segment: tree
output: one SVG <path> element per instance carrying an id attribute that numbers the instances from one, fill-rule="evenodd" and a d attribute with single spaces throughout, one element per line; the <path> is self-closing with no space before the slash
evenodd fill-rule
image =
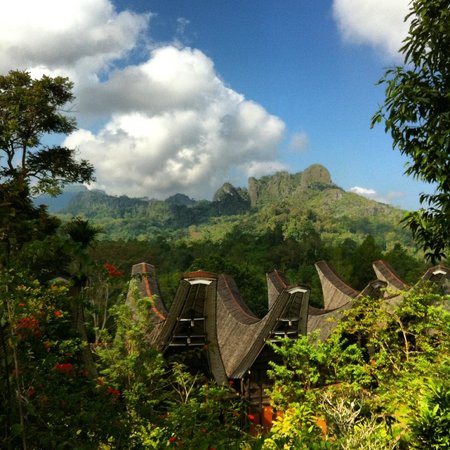
<path id="1" fill-rule="evenodd" d="M 372 124 L 384 120 L 386 131 L 390 133 L 393 139 L 393 145 L 403 154 L 410 158 L 405 173 L 436 186 L 433 194 L 420 194 L 421 209 L 407 214 L 403 221 L 410 228 L 417 243 L 425 250 L 427 259 L 436 260 L 443 258 L 450 245 L 450 0 L 413 0 L 406 20 L 411 19 L 410 29 L 403 46 L 400 50 L 404 57 L 404 65 L 388 69 L 379 83 L 386 85 L 385 102 L 373 117 Z"/>
<path id="2" fill-rule="evenodd" d="M 76 161 L 74 150 L 59 146 L 48 147 L 41 142 L 51 133 L 70 134 L 76 127 L 74 118 L 66 116 L 62 108 L 74 98 L 71 91 L 73 84 L 66 78 L 44 76 L 40 79 L 33 79 L 28 72 L 18 71 L 11 71 L 6 75 L 0 75 L 0 265 L 7 265 L 11 255 L 17 252 L 25 242 L 42 239 L 55 233 L 59 225 L 59 221 L 49 216 L 45 208 L 36 208 L 32 201 L 32 195 L 44 192 L 55 196 L 65 183 L 88 182 L 93 180 L 93 167 L 86 160 Z"/>
<path id="3" fill-rule="evenodd" d="M 71 267 L 83 264 L 87 247 L 95 235 L 95 230 L 80 219 L 60 228 L 60 220 L 49 215 L 45 207 L 35 207 L 31 196 L 40 193 L 57 194 L 65 183 L 88 182 L 93 179 L 93 167 L 86 161 L 76 161 L 74 150 L 59 146 L 50 147 L 42 144 L 46 136 L 53 133 L 67 134 L 75 130 L 75 120 L 65 115 L 62 107 L 73 99 L 71 82 L 63 77 L 33 79 L 28 72 L 12 71 L 7 75 L 0 75 L 0 330 L 1 390 L 7 393 L 0 398 L 1 410 L 7 410 L 7 415 L 0 414 L 0 429 L 4 431 L 4 440 L 10 448 L 17 448 L 16 438 L 20 437 L 24 450 L 30 435 L 36 436 L 31 424 L 36 408 L 31 406 L 25 390 L 28 373 L 33 384 L 41 367 L 48 369 L 48 363 L 52 361 L 42 342 L 63 341 L 63 332 L 70 331 L 79 345 L 80 362 L 76 364 L 89 376 L 93 371 L 87 361 L 89 351 L 82 318 L 83 304 L 78 299 L 83 274 L 81 270 L 74 271 Z M 57 274 L 71 277 L 72 288 L 57 300 L 70 302 L 73 313 L 62 313 L 60 309 L 48 310 L 52 294 L 57 288 L 52 280 Z M 63 315 L 72 319 L 73 327 L 65 326 L 57 330 L 49 320 Z M 73 362 L 62 361 L 55 364 L 57 376 L 59 369 L 65 370 L 71 382 Z M 59 423 L 64 427 L 64 420 L 53 415 L 54 424 Z M 29 303 L 24 302 L 24 292 L 31 294 Z M 37 411 L 38 422 L 42 424 L 44 415 Z M 29 362 L 36 362 L 36 366 L 27 372 Z M 43 446 L 55 448 L 54 442 Z M 63 349 L 61 353 L 73 353 Z M 61 402 L 69 403 L 61 396 Z M 27 334 L 22 337 L 23 328 Z"/>
<path id="4" fill-rule="evenodd" d="M 27 71 L 11 71 L 6 75 L 0 75 L 0 182 L 5 183 L 15 182 L 27 189 L 33 181 L 33 193 L 45 193 L 56 194 L 63 183 L 88 182 L 93 180 L 93 167 L 86 160 L 75 161 L 75 150 L 59 146 L 48 147 L 42 144 L 42 138 L 51 133 L 68 134 L 77 129 L 74 118 L 66 116 L 62 108 L 74 99 L 72 92 L 73 84 L 66 78 L 44 76 L 40 79 L 33 79 Z"/>

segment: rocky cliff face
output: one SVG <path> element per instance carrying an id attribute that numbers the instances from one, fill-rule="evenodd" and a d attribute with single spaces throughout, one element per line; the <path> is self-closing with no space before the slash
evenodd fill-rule
<path id="1" fill-rule="evenodd" d="M 311 165 L 311 166 L 304 170 L 301 174 L 300 186 L 303 188 L 308 188 L 318 184 L 323 185 L 332 185 L 331 175 L 327 169 L 323 166 L 319 164 Z"/>
<path id="2" fill-rule="evenodd" d="M 218 189 L 214 195 L 213 200 L 213 204 L 214 206 L 220 214 L 233 214 L 242 212 L 248 210 L 250 207 L 250 203 L 247 191 L 245 189 L 235 188 L 231 183 L 225 183 L 222 187 Z"/>
<path id="3" fill-rule="evenodd" d="M 271 176 L 266 176 L 259 179 L 251 177 L 248 182 L 248 193 L 252 207 L 256 207 L 264 203 L 275 202 L 289 199 L 299 194 L 306 189 L 314 187 L 330 187 L 333 185 L 329 171 L 322 165 L 316 164 L 309 167 L 302 172 L 291 174 L 287 172 L 279 172 Z"/>

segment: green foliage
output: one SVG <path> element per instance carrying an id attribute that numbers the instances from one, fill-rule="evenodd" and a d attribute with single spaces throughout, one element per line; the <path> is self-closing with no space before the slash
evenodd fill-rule
<path id="1" fill-rule="evenodd" d="M 1 284 L 3 288 L 0 310 L 1 330 L 0 334 L 2 363 L 1 362 L 0 429 L 4 448 L 72 448 L 74 441 L 84 448 L 94 448 L 98 440 L 114 434 L 114 407 L 108 394 L 97 389 L 95 380 L 90 377 L 83 355 L 85 345 L 72 325 L 71 302 L 68 285 L 56 281 L 46 286 L 24 273 L 12 271 L 2 273 Z"/>
<path id="2" fill-rule="evenodd" d="M 308 404 L 302 403 L 291 403 L 283 415 L 277 418 L 274 422 L 271 430 L 270 437 L 264 439 L 261 449 L 265 450 L 290 449 L 308 450 L 310 449 L 315 450 L 331 448 L 326 442 L 320 439 L 320 429 L 316 422 L 316 418 L 312 410 Z"/>
<path id="3" fill-rule="evenodd" d="M 52 133 L 70 134 L 76 127 L 74 119 L 66 116 L 60 112 L 62 107 L 73 100 L 72 90 L 73 84 L 66 78 L 44 76 L 40 79 L 32 79 L 28 72 L 18 71 L 10 71 L 8 75 L 0 75 L 0 108 L 2 119 L 0 126 L 0 151 L 7 160 L 0 167 L 0 179 L 4 182 L 14 180 L 20 183 L 30 184 L 31 179 L 38 182 L 33 187 L 33 192 L 37 193 L 44 192 L 57 194 L 62 183 L 85 182 L 92 180 L 93 172 L 92 166 L 87 161 L 76 162 L 74 158 L 74 150 L 57 146 L 48 148 L 41 145 L 41 140 L 44 135 Z"/>
<path id="4" fill-rule="evenodd" d="M 167 369 L 161 355 L 149 346 L 146 340 L 148 321 L 151 306 L 149 298 L 142 298 L 137 295 L 137 287 L 133 279 L 130 297 L 133 307 L 128 304 L 118 304 L 112 307 L 116 325 L 116 330 L 113 345 L 104 348 L 100 345 L 96 350 L 101 359 L 103 368 L 101 372 L 111 385 L 122 392 L 123 397 L 127 400 L 127 405 L 138 417 L 142 416 L 151 419 L 161 412 L 156 410 L 156 405 L 163 403 L 166 384 L 164 380 Z"/>
<path id="5" fill-rule="evenodd" d="M 178 194 L 164 201 L 142 198 L 114 197 L 100 191 L 83 191 L 73 198 L 60 217 L 83 216 L 103 227 L 103 238 L 110 240 L 128 239 L 148 240 L 155 234 L 174 237 L 219 241 L 235 228 L 250 230 L 257 236 L 280 227 L 288 238 L 303 239 L 302 230 L 306 224 L 311 224 L 324 242 L 332 243 L 349 237 L 360 242 L 370 233 L 383 248 L 396 241 L 407 247 L 413 246 L 410 233 L 397 226 L 403 214 L 400 210 L 344 191 L 331 183 L 302 182 L 303 175 L 282 173 L 256 180 L 252 184 L 260 183 L 257 206 L 248 207 L 248 198 L 251 187 L 247 190 L 226 184 L 217 192 L 213 201 L 197 201 Z"/>
<path id="6" fill-rule="evenodd" d="M 450 448 L 450 437 L 449 433 L 450 421 L 450 384 L 448 380 L 431 381 L 430 384 L 425 386 L 422 401 L 419 407 L 419 412 L 412 422 L 411 426 L 412 432 L 412 447 L 419 449 L 446 449 Z"/>
<path id="7" fill-rule="evenodd" d="M 109 440 L 109 445 L 119 445 L 123 448 L 161 448 L 181 445 L 187 448 L 203 449 L 216 448 L 232 448 L 244 440 L 245 434 L 241 426 L 243 411 L 243 404 L 237 400 L 229 387 L 219 386 L 209 381 L 201 374 L 192 373 L 180 362 L 167 363 L 160 353 L 148 346 L 148 334 L 151 330 L 150 311 L 151 299 L 139 297 L 136 283 L 132 279 L 130 291 L 126 304 L 117 305 L 113 308 L 117 326 L 112 346 L 98 347 L 97 352 L 101 359 L 102 370 L 101 385 L 109 391 L 116 393 L 117 399 L 121 401 L 119 415 L 121 435 Z"/>
<path id="8" fill-rule="evenodd" d="M 397 304 L 385 300 L 361 299 L 347 312 L 329 340 L 321 342 L 313 335 L 302 337 L 295 341 L 283 340 L 274 345 L 274 350 L 283 357 L 283 364 L 273 364 L 270 373 L 275 383 L 270 393 L 274 406 L 283 412 L 267 441 L 267 448 L 304 448 L 300 445 L 309 445 L 309 433 L 316 433 L 312 442 L 325 448 L 357 449 L 362 448 L 384 449 L 395 448 L 448 448 L 449 394 L 448 378 L 450 369 L 450 314 L 448 310 L 449 297 L 436 294 L 431 285 L 424 283 L 406 293 L 402 293 L 404 300 Z M 303 418 L 292 425 L 293 417 L 301 413 Z"/>
<path id="9" fill-rule="evenodd" d="M 384 120 L 386 129 L 392 135 L 394 147 L 410 158 L 406 173 L 436 186 L 433 194 L 421 194 L 420 200 L 424 207 L 418 211 L 407 214 L 404 220 L 411 230 L 417 242 L 426 252 L 426 256 L 432 260 L 438 260 L 442 258 L 450 244 L 449 220 L 450 214 L 450 179 L 449 175 L 450 161 L 449 157 L 450 135 L 450 101 L 448 96 L 450 81 L 450 2 L 446 0 L 412 0 L 410 7 L 411 24 L 408 35 L 401 50 L 405 65 L 387 70 L 380 83 L 386 84 L 385 103 L 373 118 L 373 123 Z"/>

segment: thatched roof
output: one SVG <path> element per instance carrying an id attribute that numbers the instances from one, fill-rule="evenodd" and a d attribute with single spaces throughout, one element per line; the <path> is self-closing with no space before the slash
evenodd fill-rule
<path id="1" fill-rule="evenodd" d="M 218 382 L 225 382 L 229 378 L 241 378 L 250 368 L 268 341 L 272 340 L 279 336 L 294 338 L 306 332 L 309 297 L 309 289 L 305 286 L 288 286 L 283 276 L 276 272 L 268 274 L 269 285 L 272 292 L 272 299 L 278 293 L 265 317 L 261 319 L 254 315 L 241 298 L 237 287 L 233 279 L 226 275 L 218 275 L 208 272 L 193 272 L 183 275 L 170 310 L 166 311 L 162 300 L 155 301 L 154 311 L 156 318 L 150 326 L 155 327 L 151 333 L 151 345 L 166 353 L 180 352 L 196 348 L 205 349 L 212 374 Z M 141 295 L 150 295 L 157 291 L 150 288 L 157 286 L 154 268 L 146 263 L 133 266 L 133 274 L 141 278 Z"/>
<path id="2" fill-rule="evenodd" d="M 133 265 L 132 275 L 138 280 L 140 294 L 153 299 L 151 310 L 152 318 L 149 324 L 150 331 L 148 335 L 149 344 L 167 354 L 171 354 L 198 349 L 204 350 L 211 374 L 220 383 L 226 383 L 229 378 L 243 378 L 262 353 L 267 343 L 281 337 L 294 338 L 318 330 L 320 339 L 327 339 L 342 317 L 345 311 L 362 297 L 382 298 L 387 287 L 399 289 L 407 286 L 384 261 L 376 261 L 373 265 L 378 279 L 371 282 L 359 293 L 339 277 L 330 264 L 321 260 L 316 266 L 322 286 L 325 308 L 320 309 L 309 306 L 310 289 L 303 285 L 290 286 L 282 273 L 276 270 L 267 274 L 269 312 L 262 318 L 258 318 L 245 304 L 233 279 L 229 275 L 200 271 L 187 273 L 183 275 L 171 307 L 168 311 L 161 298 L 154 266 L 144 263 Z M 420 282 L 433 280 L 449 291 L 450 269 L 440 265 L 427 271 Z M 400 294 L 385 300 L 387 306 L 398 303 L 402 299 Z"/>
<path id="3" fill-rule="evenodd" d="M 300 334 L 306 334 L 307 309 L 309 301 L 309 289 L 304 286 L 286 287 L 282 289 L 266 315 L 261 320 L 250 313 L 240 297 L 234 282 L 230 277 L 223 275 L 219 279 L 217 309 L 218 309 L 217 334 L 225 369 L 229 378 L 241 378 L 257 358 L 266 343 L 278 336 L 295 338 Z"/>
<path id="4" fill-rule="evenodd" d="M 442 285 L 450 278 L 450 268 L 442 265 L 436 265 L 436 266 L 429 268 L 423 276 L 422 279 L 424 281 L 430 281 L 438 283 Z"/>
<path id="5" fill-rule="evenodd" d="M 409 289 L 408 284 L 403 281 L 396 273 L 392 268 L 388 262 L 381 260 L 376 260 L 372 265 L 375 273 L 378 279 L 383 281 L 387 283 L 387 288 L 397 290 L 405 290 Z"/>
<path id="6" fill-rule="evenodd" d="M 327 261 L 318 261 L 315 265 L 317 271 L 321 282 L 324 302 L 324 310 L 333 310 L 344 306 L 350 301 L 358 296 L 359 292 L 351 287 L 337 274 L 332 266 Z"/>

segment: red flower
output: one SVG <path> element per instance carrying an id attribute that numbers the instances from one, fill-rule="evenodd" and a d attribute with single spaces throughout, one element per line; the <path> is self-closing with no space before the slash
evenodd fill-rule
<path id="1" fill-rule="evenodd" d="M 55 317 L 60 317 L 62 316 L 62 312 L 58 310 L 55 310 L 53 313 Z"/>
<path id="2" fill-rule="evenodd" d="M 59 363 L 55 364 L 55 369 L 59 372 L 64 374 L 69 375 L 72 373 L 73 369 L 73 364 L 69 363 Z"/>
<path id="3" fill-rule="evenodd" d="M 234 383 L 234 380 L 230 379 L 229 381 L 228 379 L 228 384 L 231 385 L 235 384 Z"/>
<path id="4" fill-rule="evenodd" d="M 39 326 L 39 320 L 31 316 L 29 317 L 25 317 L 21 319 L 17 322 L 16 327 L 18 329 L 28 329 L 32 330 L 38 328 Z"/>
<path id="5" fill-rule="evenodd" d="M 255 416 L 251 414 L 248 414 L 248 420 L 252 422 L 255 421 Z"/>
<path id="6" fill-rule="evenodd" d="M 40 325 L 39 320 L 32 316 L 28 316 L 30 317 L 25 317 L 19 320 L 16 324 L 16 329 L 18 330 L 18 334 L 22 336 L 23 338 L 25 330 L 29 330 L 32 334 L 34 336 L 41 336 L 41 331 L 39 327 Z"/>
<path id="7" fill-rule="evenodd" d="M 172 436 L 169 438 L 169 442 L 172 443 L 176 442 L 177 438 L 176 436 Z"/>
<path id="8" fill-rule="evenodd" d="M 20 307 L 24 307 L 27 305 L 24 303 L 19 303 L 18 306 Z"/>
<path id="9" fill-rule="evenodd" d="M 117 397 L 121 395 L 121 392 L 120 391 L 115 389 L 111 387 L 109 387 L 108 386 L 107 391 L 110 395 L 117 396 Z"/>
<path id="10" fill-rule="evenodd" d="M 202 433 L 206 433 L 209 431 L 205 428 L 201 428 L 200 431 Z"/>
<path id="11" fill-rule="evenodd" d="M 108 273 L 108 276 L 111 277 L 120 277 L 124 275 L 124 273 L 120 271 L 113 265 L 107 262 L 105 262 L 104 265 L 104 267 Z"/>

